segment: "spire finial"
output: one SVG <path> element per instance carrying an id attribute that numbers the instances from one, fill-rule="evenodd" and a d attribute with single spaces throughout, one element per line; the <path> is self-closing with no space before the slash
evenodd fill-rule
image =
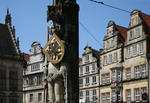
<path id="1" fill-rule="evenodd" d="M 19 37 L 17 37 L 17 46 L 19 49 Z"/>
<path id="2" fill-rule="evenodd" d="M 7 8 L 7 15 L 9 15 L 9 8 Z"/>
<path id="3" fill-rule="evenodd" d="M 87 43 L 86 47 L 89 47 L 88 42 Z"/>
<path id="4" fill-rule="evenodd" d="M 7 14 L 5 20 L 5 24 L 9 24 L 11 27 L 11 16 L 9 12 L 9 9 L 7 7 Z"/>

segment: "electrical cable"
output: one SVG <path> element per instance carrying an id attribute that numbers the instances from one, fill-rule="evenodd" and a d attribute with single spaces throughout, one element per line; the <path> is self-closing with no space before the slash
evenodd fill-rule
<path id="1" fill-rule="evenodd" d="M 95 37 L 84 25 L 80 22 L 79 23 L 86 31 L 99 45 L 100 43 L 100 47 L 101 45 L 103 47 L 101 44 Z"/>
<path id="2" fill-rule="evenodd" d="M 98 1 L 94 0 L 88 0 L 99 4 L 101 4 L 105 6 L 111 7 L 111 8 L 115 9 L 129 13 L 132 13 L 130 11 L 126 10 L 113 6 L 106 4 L 103 2 Z"/>

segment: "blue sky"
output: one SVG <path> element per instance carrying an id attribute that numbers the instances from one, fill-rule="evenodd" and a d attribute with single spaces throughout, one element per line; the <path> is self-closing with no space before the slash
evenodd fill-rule
<path id="1" fill-rule="evenodd" d="M 4 23 L 5 22 L 5 18 L 6 12 L 8 7 L 12 16 L 12 24 L 15 25 L 16 29 L 16 36 L 20 38 L 20 48 L 22 52 L 28 53 L 32 43 L 35 41 L 37 41 L 41 43 L 42 47 L 44 47 L 46 43 L 46 32 L 47 26 L 46 17 L 47 5 L 50 5 L 52 2 L 52 0 L 0 0 L 0 23 Z M 88 0 L 77 0 L 77 4 L 78 3 L 80 7 L 79 16 L 79 22 L 83 24 L 88 30 L 98 41 L 98 42 L 91 37 L 83 27 L 79 24 L 79 55 L 81 58 L 83 51 L 84 48 L 87 44 L 93 48 L 98 50 L 102 48 L 103 44 L 103 39 L 106 34 L 106 28 L 109 21 L 112 20 L 118 25 L 128 27 L 129 22 L 130 18 L 130 14 L 122 11 L 117 10 L 104 6 L 105 5 L 96 4 Z M 106 4 L 110 5 L 130 11 L 137 9 L 141 10 L 141 11 L 150 15 L 150 8 L 149 3 L 150 5 L 150 0 L 97 0 L 103 2 Z"/>

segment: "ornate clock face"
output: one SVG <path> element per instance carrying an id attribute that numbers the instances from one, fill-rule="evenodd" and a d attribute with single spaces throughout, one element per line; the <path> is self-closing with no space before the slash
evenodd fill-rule
<path id="1" fill-rule="evenodd" d="M 60 62 L 63 58 L 64 54 L 64 45 L 61 41 L 57 36 L 58 35 L 54 34 L 52 36 L 46 45 L 43 50 L 44 53 L 50 61 L 51 62 L 54 64 L 56 64 Z"/>

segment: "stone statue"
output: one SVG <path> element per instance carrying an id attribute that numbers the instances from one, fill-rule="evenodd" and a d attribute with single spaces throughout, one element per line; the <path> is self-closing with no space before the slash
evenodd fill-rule
<path id="1" fill-rule="evenodd" d="M 45 73 L 45 85 L 44 98 L 45 96 L 44 102 L 49 103 L 77 103 L 79 102 L 79 98 L 78 73 L 78 16 L 77 18 L 78 14 L 79 7 L 76 3 L 76 0 L 53 0 L 53 4 L 52 6 L 48 6 L 47 17 L 47 22 L 51 21 L 50 27 L 48 27 L 47 38 L 47 43 L 45 47 L 43 48 L 43 52 L 45 55 L 45 67 L 44 65 L 45 70 L 44 75 Z M 49 38 L 49 34 L 52 34 L 51 38 Z M 71 16 L 70 15 L 70 14 L 75 14 Z M 75 17 L 72 16 L 76 15 L 75 16 Z"/>
<path id="2" fill-rule="evenodd" d="M 47 75 L 46 78 L 45 78 L 48 83 L 48 98 L 47 96 L 48 103 L 64 103 L 65 101 L 64 97 L 65 95 L 65 86 L 66 78 L 65 80 L 66 76 L 66 71 L 67 67 L 65 63 L 62 62 L 58 64 L 53 64 L 50 62 L 46 65 L 48 65 L 47 68 L 45 66 L 45 75 Z"/>
<path id="3" fill-rule="evenodd" d="M 61 5 L 63 0 L 53 0 L 53 6 L 60 6 Z"/>

